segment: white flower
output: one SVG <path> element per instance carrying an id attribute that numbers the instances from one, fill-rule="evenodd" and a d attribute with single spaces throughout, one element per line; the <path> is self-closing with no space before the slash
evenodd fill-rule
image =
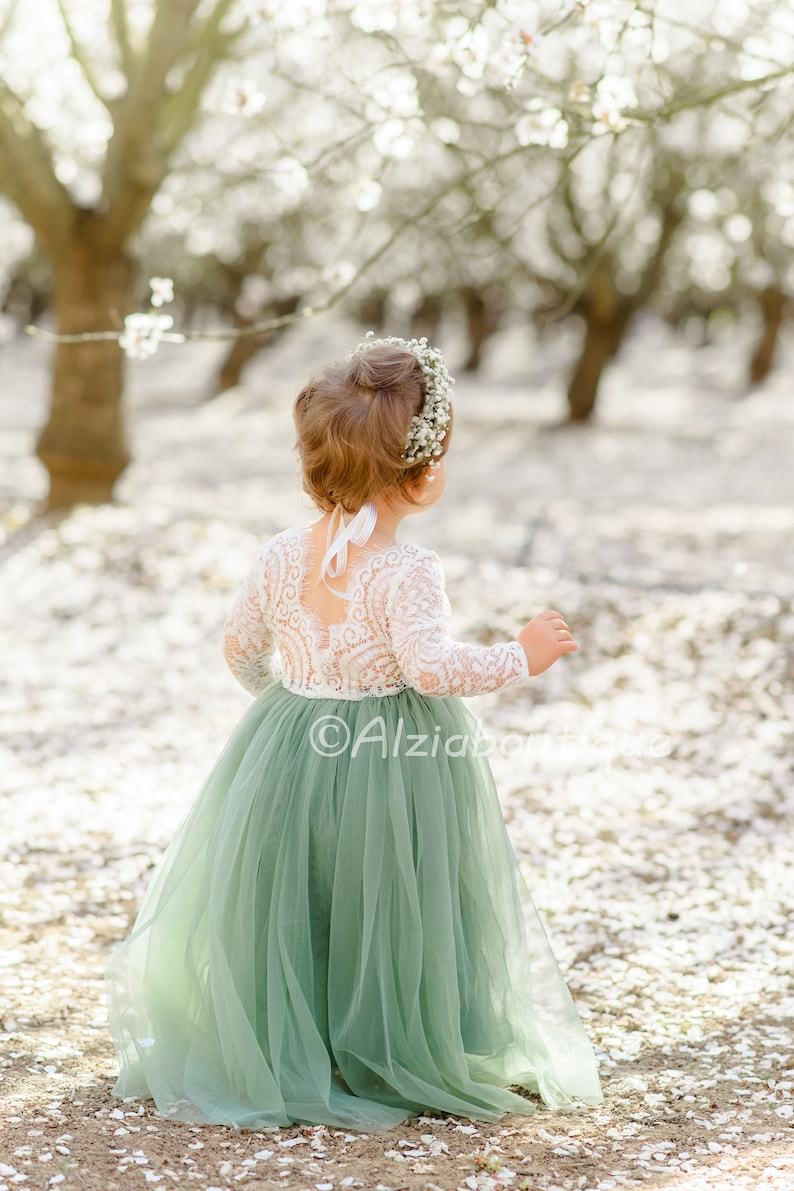
<path id="1" fill-rule="evenodd" d="M 174 301 L 174 283 L 171 278 L 159 277 L 153 277 L 149 279 L 149 285 L 151 289 L 151 305 L 155 308 Z"/>
<path id="2" fill-rule="evenodd" d="M 637 98 L 632 81 L 621 75 L 604 75 L 598 82 L 595 101 L 592 108 L 593 115 L 597 122 L 596 128 L 602 126 L 619 131 L 625 127 L 623 113 L 625 109 L 637 106 Z"/>
<path id="3" fill-rule="evenodd" d="M 245 0 L 244 8 L 252 22 L 257 24 L 266 23 L 278 29 L 295 29 L 305 31 L 311 26 L 322 21 L 326 14 L 327 5 L 325 0 L 294 0 L 289 4 L 281 3 L 277 0 Z"/>
<path id="4" fill-rule="evenodd" d="M 393 4 L 391 0 L 364 0 L 351 8 L 350 17 L 352 22 L 366 33 L 385 32 L 391 32 L 397 27 L 398 17 L 397 6 Z"/>
<path id="5" fill-rule="evenodd" d="M 370 178 L 362 178 L 352 188 L 353 197 L 358 209 L 363 212 L 370 211 L 377 207 L 381 199 L 382 189 L 379 183 Z"/>
<path id="6" fill-rule="evenodd" d="M 308 173 L 302 164 L 294 158 L 285 156 L 277 160 L 272 169 L 272 177 L 275 185 L 292 199 L 298 198 L 309 185 L 309 177 Z"/>
<path id="7" fill-rule="evenodd" d="M 490 42 L 485 30 L 480 25 L 472 29 L 467 30 L 466 34 L 460 38 L 454 48 L 454 58 L 462 74 L 469 79 L 478 81 L 483 78 L 489 60 L 491 49 Z"/>
<path id="8" fill-rule="evenodd" d="M 725 231 L 728 239 L 735 243 L 741 243 L 749 240 L 752 235 L 753 229 L 752 221 L 745 215 L 740 213 L 734 213 L 725 221 Z"/>
<path id="9" fill-rule="evenodd" d="M 456 144 L 460 140 L 461 132 L 460 125 L 450 118 L 446 117 L 439 117 L 431 122 L 430 129 L 435 136 L 444 143 L 451 145 Z"/>
<path id="10" fill-rule="evenodd" d="M 516 85 L 527 67 L 530 51 L 534 48 L 538 21 L 537 14 L 523 3 L 517 6 L 485 5 L 481 16 L 473 23 L 460 14 L 445 22 L 446 41 L 431 46 L 425 66 L 436 74 L 452 64 L 460 74 L 455 86 L 463 95 L 475 95 L 487 84 L 509 88 Z"/>
<path id="11" fill-rule="evenodd" d="M 250 79 L 242 79 L 238 80 L 231 80 L 227 87 L 220 109 L 228 114 L 248 117 L 258 114 L 264 107 L 266 103 L 266 96 L 255 81 Z"/>
<path id="12" fill-rule="evenodd" d="M 495 81 L 507 87 L 515 86 L 526 68 L 528 57 L 528 48 L 531 42 L 526 42 L 517 37 L 504 37 L 501 42 L 495 46 L 489 57 L 488 63 L 489 71 Z"/>
<path id="13" fill-rule="evenodd" d="M 585 25 L 593 29 L 601 46 L 609 52 L 614 51 L 619 44 L 625 21 L 625 7 L 620 0 L 584 0 L 578 7 L 578 15 Z"/>
<path id="14" fill-rule="evenodd" d="M 563 118 L 560 109 L 553 107 L 545 107 L 542 100 L 533 100 L 528 106 L 528 110 L 516 121 L 515 134 L 520 144 L 525 146 L 532 144 L 545 145 L 555 148 L 564 148 L 568 142 L 568 124 Z"/>
<path id="15" fill-rule="evenodd" d="M 260 23 L 270 19 L 272 15 L 269 6 L 261 0 L 244 0 L 244 10 L 248 19 L 255 23 Z"/>
<path id="16" fill-rule="evenodd" d="M 404 159 L 412 154 L 414 147 L 414 138 L 404 121 L 400 119 L 390 119 L 377 126 L 373 133 L 373 144 L 384 157 L 392 157 L 398 159 Z"/>
<path id="17" fill-rule="evenodd" d="M 440 73 L 446 68 L 453 64 L 454 58 L 452 47 L 449 42 L 442 43 L 436 42 L 430 48 L 424 65 L 429 72 L 436 74 Z"/>
<path id="18" fill-rule="evenodd" d="M 355 278 L 357 273 L 356 267 L 350 261 L 340 261 L 323 269 L 322 278 L 330 291 L 334 293 L 349 286 Z"/>
<path id="19" fill-rule="evenodd" d="M 119 345 L 129 358 L 147 358 L 155 353 L 160 343 L 173 325 L 173 318 L 169 315 L 137 312 L 127 316 L 124 321 L 124 331 L 119 338 Z M 183 336 L 167 336 L 171 341 L 181 341 Z"/>
<path id="20" fill-rule="evenodd" d="M 410 118 L 420 114 L 420 109 L 415 80 L 410 74 L 390 72 L 373 91 L 373 98 L 382 114 L 391 118 Z"/>

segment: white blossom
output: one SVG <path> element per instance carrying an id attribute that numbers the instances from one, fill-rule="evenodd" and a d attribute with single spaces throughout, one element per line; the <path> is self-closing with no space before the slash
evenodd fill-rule
<path id="1" fill-rule="evenodd" d="M 753 225 L 751 220 L 745 215 L 741 213 L 734 213 L 726 220 L 724 225 L 726 236 L 731 242 L 738 243 L 742 243 L 750 239 L 753 231 Z"/>
<path id="2" fill-rule="evenodd" d="M 308 173 L 304 166 L 296 159 L 292 157 L 285 156 L 278 159 L 274 164 L 271 170 L 271 177 L 277 187 L 291 200 L 296 200 L 309 187 L 310 181 Z"/>
<path id="3" fill-rule="evenodd" d="M 597 123 L 595 128 L 605 128 L 619 131 L 625 127 L 624 111 L 637 106 L 637 98 L 633 82 L 624 75 L 603 75 L 598 82 L 595 99 L 592 108 L 593 115 Z"/>
<path id="4" fill-rule="evenodd" d="M 376 126 L 373 133 L 373 143 L 380 153 L 385 157 L 404 159 L 410 156 L 415 147 L 415 139 L 409 130 L 408 125 L 401 119 L 390 119 Z"/>
<path id="5" fill-rule="evenodd" d="M 152 277 L 149 281 L 149 285 L 151 289 L 151 305 L 154 307 L 160 307 L 173 301 L 174 299 L 174 282 L 172 278 L 158 277 Z"/>
<path id="6" fill-rule="evenodd" d="M 453 119 L 446 117 L 437 117 L 430 125 L 430 129 L 435 136 L 444 143 L 450 145 L 456 144 L 460 141 L 461 133 L 460 125 Z"/>
<path id="7" fill-rule="evenodd" d="M 534 100 L 528 106 L 527 112 L 518 119 L 515 126 L 516 137 L 521 145 L 544 145 L 553 148 L 564 148 L 568 142 L 568 124 L 559 108 L 545 106 L 542 100 Z"/>
<path id="8" fill-rule="evenodd" d="M 247 117 L 254 116 L 263 110 L 267 101 L 266 95 L 254 80 L 248 79 L 233 80 L 228 83 L 221 106 L 221 110 L 229 114 Z"/>
<path id="9" fill-rule="evenodd" d="M 355 278 L 357 273 L 356 266 L 349 261 L 342 260 L 326 267 L 322 273 L 322 279 L 330 291 L 334 293 L 349 286 Z"/>
<path id="10" fill-rule="evenodd" d="M 374 103 L 382 114 L 389 117 L 409 118 L 421 114 L 415 79 L 404 71 L 390 71 L 373 89 L 372 96 Z"/>
<path id="11" fill-rule="evenodd" d="M 326 0 L 258 0 L 244 0 L 244 8 L 250 20 L 258 24 L 263 24 L 276 29 L 289 29 L 305 31 L 322 23 L 327 11 Z"/>
<path id="12" fill-rule="evenodd" d="M 141 312 L 137 312 L 127 316 L 124 321 L 124 330 L 118 339 L 119 345 L 129 358 L 147 358 L 155 353 L 159 345 L 166 337 L 173 341 L 181 341 L 182 337 L 167 335 L 173 325 L 173 318 L 169 315 Z"/>
<path id="13" fill-rule="evenodd" d="M 351 21 L 366 33 L 385 32 L 392 32 L 397 28 L 399 17 L 399 7 L 391 0 L 362 0 L 362 2 L 354 4 L 351 10 Z"/>
<path id="14" fill-rule="evenodd" d="M 366 212 L 374 209 L 379 205 L 382 194 L 382 186 L 372 178 L 360 178 L 352 188 L 352 193 L 355 204 L 359 211 Z"/>

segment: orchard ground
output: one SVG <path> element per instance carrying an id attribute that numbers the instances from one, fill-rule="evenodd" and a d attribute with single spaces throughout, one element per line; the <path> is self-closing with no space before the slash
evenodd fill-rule
<path id="1" fill-rule="evenodd" d="M 561 428 L 565 373 L 574 346 L 565 331 L 536 346 L 518 325 L 494 339 L 482 377 L 459 379 L 447 494 L 437 508 L 405 526 L 405 534 L 439 551 L 446 567 L 456 637 L 484 643 L 505 638 L 545 606 L 564 611 L 581 649 L 529 685 L 472 702 L 489 746 L 512 841 L 600 1060 L 605 1096 L 603 1107 L 478 1123 L 425 1115 L 381 1137 L 298 1127 L 253 1133 L 164 1123 L 148 1104 L 116 1102 L 109 1094 L 116 1068 L 107 1032 L 102 976 L 111 948 L 128 930 L 155 862 L 249 699 L 225 669 L 219 648 L 221 622 L 261 540 L 310 514 L 298 489 L 289 414 L 292 398 L 313 364 L 349 349 L 358 329 L 328 318 L 300 325 L 257 361 L 245 386 L 206 403 L 217 347 L 177 347 L 132 370 L 130 407 L 134 456 L 114 507 L 79 507 L 65 517 L 33 516 L 45 482 L 30 450 L 44 411 L 48 351 L 35 341 L 15 341 L 0 350 L 0 615 L 2 622 L 0 777 L 3 793 L 0 1014 L 0 1187 L 135 1191 L 149 1183 L 207 1188 L 455 1191 L 459 1188 L 789 1188 L 794 1184 L 791 867 L 794 580 L 794 343 L 786 341 L 782 365 L 761 390 L 744 393 L 747 337 L 731 330 L 697 351 L 651 320 L 639 326 L 606 381 L 597 420 L 590 427 Z M 447 355 L 453 369 L 463 349 L 451 328 Z"/>

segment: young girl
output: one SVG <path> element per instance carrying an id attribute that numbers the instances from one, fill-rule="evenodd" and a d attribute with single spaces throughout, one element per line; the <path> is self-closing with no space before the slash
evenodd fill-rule
<path id="1" fill-rule="evenodd" d="M 214 767 L 148 891 L 133 932 L 115 953 L 108 975 L 111 1026 L 121 1068 L 114 1094 L 153 1098 L 164 1117 L 253 1128 L 299 1122 L 383 1130 L 424 1109 L 485 1120 L 534 1110 L 525 1088 L 554 1108 L 602 1100 L 593 1053 L 516 865 L 475 721 L 458 697 L 501 689 L 540 673 L 576 646 L 560 613 L 544 611 L 508 642 L 487 647 L 456 643 L 446 633 L 448 606 L 438 555 L 395 536 L 403 517 L 435 504 L 443 491 L 452 382 L 439 353 L 422 341 L 369 338 L 342 363 L 327 368 L 299 394 L 294 413 L 305 489 L 323 513 L 319 520 L 278 534 L 261 549 L 224 626 L 226 659 L 240 682 L 257 697 Z"/>

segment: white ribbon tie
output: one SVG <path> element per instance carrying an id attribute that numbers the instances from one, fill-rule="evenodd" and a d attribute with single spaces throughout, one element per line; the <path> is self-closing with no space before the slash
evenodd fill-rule
<path id="1" fill-rule="evenodd" d="M 339 591 L 329 585 L 326 577 L 339 578 L 346 569 L 348 557 L 348 544 L 363 545 L 368 541 L 375 527 L 377 519 L 377 510 L 372 502 L 367 502 L 345 526 L 344 515 L 341 505 L 336 505 L 329 521 L 327 540 L 327 549 L 321 563 L 320 574 L 321 579 L 329 589 L 342 598 L 351 599 L 350 595 L 346 592 Z"/>

